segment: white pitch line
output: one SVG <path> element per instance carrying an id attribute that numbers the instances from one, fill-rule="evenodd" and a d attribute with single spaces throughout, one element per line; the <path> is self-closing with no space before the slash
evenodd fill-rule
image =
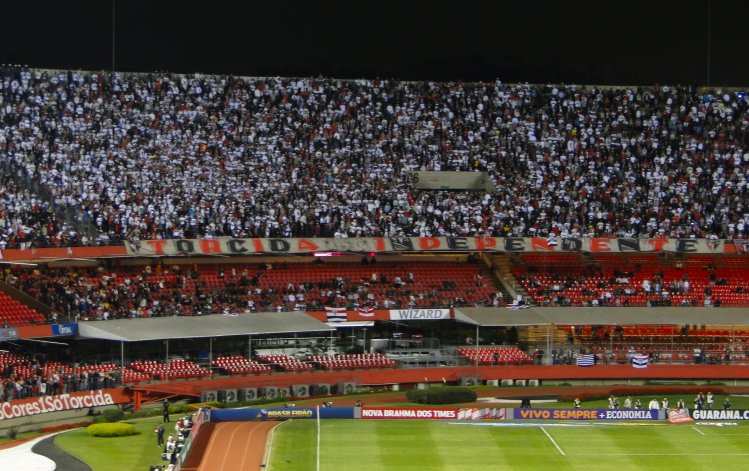
<path id="1" fill-rule="evenodd" d="M 694 427 L 696 426 L 690 427 L 702 435 L 704 436 L 707 435 L 696 427 Z"/>
<path id="2" fill-rule="evenodd" d="M 320 471 L 320 462 L 321 440 L 321 426 L 320 411 L 320 407 L 321 406 L 317 405 L 316 410 L 316 427 L 317 431 L 316 442 L 316 471 Z"/>
<path id="3" fill-rule="evenodd" d="M 576 456 L 574 457 L 583 456 L 599 457 L 608 456 L 680 456 L 684 456 L 688 457 L 693 456 L 749 456 L 749 453 L 609 453 L 603 454 L 581 453 L 575 453 L 569 456 Z"/>
<path id="4" fill-rule="evenodd" d="M 540 428 L 543 432 L 549 439 L 559 452 L 561 455 L 566 456 L 566 454 L 557 443 L 546 430 L 543 426 L 540 426 Z"/>
<path id="5" fill-rule="evenodd" d="M 271 430 L 270 438 L 266 444 L 266 449 L 264 455 L 263 463 L 266 471 L 270 471 L 272 462 L 271 464 L 270 460 L 274 441 L 275 436 L 275 432 L 277 428 L 285 424 L 293 421 L 294 419 L 289 420 L 281 422 L 281 423 L 275 426 Z"/>

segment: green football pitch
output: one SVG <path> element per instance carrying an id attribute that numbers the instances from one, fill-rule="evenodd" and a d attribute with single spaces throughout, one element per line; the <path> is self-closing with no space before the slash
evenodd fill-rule
<path id="1" fill-rule="evenodd" d="M 588 422 L 562 423 L 460 422 L 389 420 L 322 420 L 319 427 L 314 419 L 283 422 L 273 434 L 268 471 L 353 471 L 448 470 L 452 471 L 513 470 L 649 470 L 680 471 L 717 469 L 722 471 L 749 469 L 749 426 L 734 422 L 672 425 L 665 423 L 592 423 Z"/>

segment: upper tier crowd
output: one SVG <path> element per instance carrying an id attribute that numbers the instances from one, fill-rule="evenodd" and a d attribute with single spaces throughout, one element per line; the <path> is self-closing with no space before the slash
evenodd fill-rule
<path id="1" fill-rule="evenodd" d="M 5 68 L 0 73 L 0 247 L 111 243 L 125 240 L 232 236 L 241 237 L 474 236 L 478 235 L 569 236 L 744 238 L 748 236 L 747 182 L 749 163 L 747 98 L 741 92 L 701 91 L 686 87 L 618 88 L 490 83 L 451 83 L 285 78 L 250 79 L 227 76 L 66 72 Z M 416 191 L 412 175 L 415 170 L 487 171 L 497 186 L 496 192 Z M 60 218 L 53 208 L 75 209 L 84 225 Z"/>

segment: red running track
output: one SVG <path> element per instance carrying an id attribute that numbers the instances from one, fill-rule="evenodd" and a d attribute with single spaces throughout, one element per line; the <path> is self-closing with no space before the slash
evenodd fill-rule
<path id="1" fill-rule="evenodd" d="M 260 422 L 223 422 L 217 423 L 212 433 L 206 450 L 197 471 L 259 471 L 264 464 L 266 447 L 270 431 L 280 423 L 274 421 Z"/>

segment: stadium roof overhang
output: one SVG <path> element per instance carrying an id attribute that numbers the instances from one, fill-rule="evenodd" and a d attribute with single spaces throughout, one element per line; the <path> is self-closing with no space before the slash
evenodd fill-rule
<path id="1" fill-rule="evenodd" d="M 248 335 L 330 332 L 336 329 L 301 312 L 282 312 L 280 313 L 245 313 L 237 315 L 212 315 L 189 317 L 161 317 L 142 319 L 120 319 L 116 320 L 79 322 L 79 337 L 86 338 L 129 342 L 174 339 L 217 337 Z"/>
<path id="2" fill-rule="evenodd" d="M 484 327 L 545 325 L 619 325 L 700 324 L 735 326 L 749 326 L 749 308 L 728 308 L 646 307 L 611 308 L 599 307 L 595 308 L 549 307 L 530 307 L 525 309 L 512 310 L 505 308 L 455 308 L 455 320 Z"/>

